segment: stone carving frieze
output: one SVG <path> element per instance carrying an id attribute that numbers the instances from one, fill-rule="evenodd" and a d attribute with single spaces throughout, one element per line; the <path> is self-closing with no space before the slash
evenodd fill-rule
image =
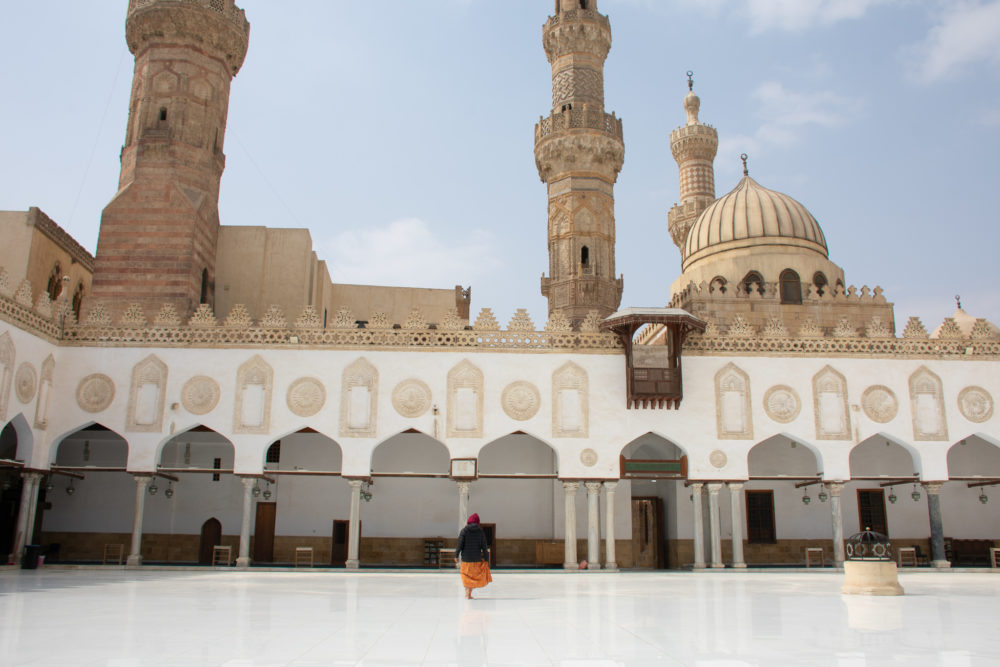
<path id="1" fill-rule="evenodd" d="M 910 316 L 902 334 L 904 339 L 925 339 L 929 337 L 926 329 L 918 317 Z"/>
<path id="2" fill-rule="evenodd" d="M 171 303 L 163 304 L 161 309 L 154 319 L 154 327 L 172 328 L 180 326 L 181 321 L 176 309 L 175 305 Z"/>
<path id="3" fill-rule="evenodd" d="M 816 434 L 817 439 L 824 440 L 845 440 L 851 438 L 851 426 L 849 410 L 847 399 L 847 385 L 846 378 L 830 366 L 826 366 L 813 377 L 813 398 Z"/>
<path id="4" fill-rule="evenodd" d="M 113 380 L 108 376 L 100 373 L 96 373 L 87 376 L 81 380 L 77 387 L 76 398 L 79 407 L 88 413 L 99 413 L 108 408 L 112 402 L 115 394 L 115 386 Z"/>
<path id="5" fill-rule="evenodd" d="M 535 327 L 526 309 L 517 309 L 507 328 L 508 331 L 529 332 L 535 331 Z"/>
<path id="6" fill-rule="evenodd" d="M 448 437 L 465 438 L 477 438 L 483 436 L 484 377 L 482 371 L 468 360 L 464 360 L 449 371 L 447 381 L 447 421 L 446 431 Z"/>
<path id="7" fill-rule="evenodd" d="M 427 384 L 416 378 L 409 378 L 399 383 L 394 389 L 392 395 L 392 404 L 397 413 L 406 418 L 416 418 L 425 414 L 431 406 L 432 396 L 431 390 Z"/>
<path id="8" fill-rule="evenodd" d="M 234 410 L 234 433 L 255 434 L 267 434 L 270 429 L 270 419 L 274 370 L 260 355 L 255 355 L 237 369 L 235 405 Z"/>
<path id="9" fill-rule="evenodd" d="M 898 401 L 893 390 L 883 385 L 875 385 L 867 388 L 863 393 L 861 403 L 866 416 L 874 422 L 883 424 L 891 421 L 898 415 Z"/>
<path id="10" fill-rule="evenodd" d="M 334 317 L 332 324 L 334 328 L 343 329 L 349 329 L 356 328 L 357 326 L 355 318 L 349 308 L 345 306 L 341 306 Z"/>
<path id="11" fill-rule="evenodd" d="M 392 325 L 386 312 L 376 312 L 371 315 L 367 325 L 368 329 L 379 330 L 384 330 L 391 329 Z"/>
<path id="12" fill-rule="evenodd" d="M 219 384 L 211 377 L 201 375 L 190 378 L 183 386 L 181 392 L 181 403 L 186 411 L 195 415 L 202 415 L 210 413 L 217 405 L 221 397 L 221 389 Z"/>
<path id="13" fill-rule="evenodd" d="M 971 422 L 976 423 L 982 423 L 987 421 L 993 416 L 994 404 L 993 399 L 989 392 L 981 387 L 975 386 L 970 386 L 964 388 L 959 394 L 958 401 L 958 405 L 961 412 L 964 417 Z"/>
<path id="14" fill-rule="evenodd" d="M 477 318 L 472 328 L 477 331 L 500 331 L 500 326 L 491 309 L 487 308 L 483 308 Z"/>
<path id="15" fill-rule="evenodd" d="M 284 329 L 288 327 L 287 319 L 279 305 L 271 305 L 261 321 L 260 326 L 265 329 Z"/>
<path id="16" fill-rule="evenodd" d="M 437 328 L 443 331 L 460 331 L 464 330 L 468 323 L 466 319 L 460 317 L 458 314 L 457 308 L 450 308 L 442 319 Z"/>
<path id="17" fill-rule="evenodd" d="M 952 339 L 961 339 L 965 337 L 961 329 L 957 323 L 953 318 L 945 318 L 938 332 L 938 337 L 945 340 Z"/>
<path id="18" fill-rule="evenodd" d="M 104 302 L 98 302 L 91 310 L 88 315 L 87 326 L 95 328 L 106 328 L 112 326 L 112 320 L 105 307 Z"/>
<path id="19" fill-rule="evenodd" d="M 915 441 L 929 441 L 948 440 L 948 435 L 944 405 L 942 384 L 940 378 L 923 365 L 909 377 L 909 385 L 913 429 Z"/>
<path id="20" fill-rule="evenodd" d="M 136 364 L 133 368 L 126 418 L 126 431 L 137 432 L 158 432 L 162 430 L 166 386 L 168 375 L 168 366 L 153 353 Z"/>
<path id="21" fill-rule="evenodd" d="M 119 325 L 123 327 L 145 327 L 148 322 L 141 305 L 137 303 L 131 303 L 123 313 L 119 321 Z"/>
<path id="22" fill-rule="evenodd" d="M 406 320 L 401 327 L 406 330 L 423 330 L 427 328 L 427 323 L 426 318 L 419 308 L 413 308 L 408 315 Z"/>
<path id="23" fill-rule="evenodd" d="M 211 306 L 206 303 L 201 303 L 192 315 L 188 322 L 188 327 L 201 328 L 213 328 L 219 326 Z"/>
<path id="24" fill-rule="evenodd" d="M 245 305 L 243 304 L 235 304 L 225 322 L 225 327 L 232 329 L 247 329 L 253 327 L 253 321 Z"/>
<path id="25" fill-rule="evenodd" d="M 772 420 L 781 423 L 789 423 L 795 420 L 801 411 L 801 402 L 795 390 L 786 385 L 775 385 L 766 392 L 764 398 L 764 405 L 765 411 Z"/>
<path id="26" fill-rule="evenodd" d="M 310 417 L 318 413 L 324 405 L 326 400 L 326 391 L 324 385 L 319 379 L 312 377 L 301 377 L 291 383 L 286 394 L 286 404 L 293 414 L 302 417 Z"/>
<path id="27" fill-rule="evenodd" d="M 717 438 L 722 439 L 753 439 L 753 427 L 749 376 L 741 369 L 731 362 L 715 374 L 715 389 L 717 428 Z"/>
<path id="28" fill-rule="evenodd" d="M 589 438 L 589 377 L 583 368 L 572 362 L 567 362 L 553 373 L 552 380 L 552 429 L 554 438 Z"/>
<path id="29" fill-rule="evenodd" d="M 295 329 L 320 329 L 323 325 L 321 318 L 312 305 L 306 305 L 300 316 L 295 320 Z"/>
<path id="30" fill-rule="evenodd" d="M 343 370 L 341 381 L 340 437 L 372 438 L 377 436 L 377 417 L 379 376 L 378 369 L 362 356 Z"/>
<path id="31" fill-rule="evenodd" d="M 866 337 L 871 338 L 878 338 L 883 339 L 892 337 L 893 333 L 887 324 L 882 321 L 881 317 L 877 316 L 873 316 L 872 320 L 866 329 Z"/>
<path id="32" fill-rule="evenodd" d="M 525 381 L 517 381 L 508 385 L 504 389 L 501 396 L 501 401 L 504 412 L 511 418 L 520 421 L 525 421 L 534 417 L 540 408 L 541 396 L 537 387 L 532 383 Z"/>

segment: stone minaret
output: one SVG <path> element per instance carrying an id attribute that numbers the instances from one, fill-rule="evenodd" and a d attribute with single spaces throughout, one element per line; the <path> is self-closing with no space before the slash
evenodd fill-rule
<path id="1" fill-rule="evenodd" d="M 220 181 L 226 160 L 223 151 L 231 81 L 242 65 L 248 45 L 249 25 L 242 10 L 231 0 L 130 0 L 126 23 L 126 42 L 135 59 L 129 117 L 121 159 L 119 191 L 103 211 L 91 294 L 84 309 L 89 310 L 100 300 L 115 319 L 131 303 L 139 303 L 150 321 L 164 305 L 172 304 L 183 321 L 201 303 L 213 303 L 216 246 L 219 226 L 218 203 Z"/>
<path id="2" fill-rule="evenodd" d="M 549 277 L 542 276 L 541 291 L 548 299 L 549 315 L 558 310 L 574 323 L 582 321 L 592 309 L 604 317 L 616 311 L 620 302 L 623 282 L 615 273 L 615 229 L 613 188 L 624 159 L 621 120 L 604 112 L 603 67 L 612 42 L 608 18 L 598 13 L 595 0 L 556 0 L 555 15 L 549 18 L 543 29 L 543 45 L 552 69 L 552 113 L 535 127 L 535 157 L 541 179 L 548 187 Z"/>
<path id="3" fill-rule="evenodd" d="M 718 144 L 717 132 L 713 127 L 699 122 L 698 117 L 700 99 L 693 92 L 693 73 L 688 71 L 689 93 L 685 96 L 683 104 L 687 115 L 687 124 L 671 132 L 670 140 L 673 156 L 679 167 L 680 193 L 680 204 L 675 204 L 668 213 L 668 228 L 673 240 L 683 255 L 687 233 L 701 214 L 715 199 L 713 162 L 717 152 Z"/>

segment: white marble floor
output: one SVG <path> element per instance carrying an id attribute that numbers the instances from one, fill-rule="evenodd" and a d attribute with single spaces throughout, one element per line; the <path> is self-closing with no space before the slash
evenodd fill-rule
<path id="1" fill-rule="evenodd" d="M 0 570 L 0 665 L 106 665 L 116 667 L 179 665 L 251 666 L 290 665 L 556 665 L 564 667 L 663 666 L 739 667 L 789 665 L 970 667 L 1000 664 L 1000 573 L 908 573 L 901 576 L 906 596 L 883 598 L 841 596 L 841 576 L 830 571 L 811 573 L 689 573 L 495 572 L 494 583 L 466 602 L 455 572 L 251 572 L 41 568 L 36 571 Z"/>

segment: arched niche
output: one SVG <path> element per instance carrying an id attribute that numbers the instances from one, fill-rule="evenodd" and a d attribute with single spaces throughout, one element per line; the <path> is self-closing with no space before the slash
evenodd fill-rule
<path id="1" fill-rule="evenodd" d="M 542 440 L 522 432 L 515 432 L 499 438 L 485 445 L 480 451 L 478 457 L 478 474 L 558 474 L 558 453 Z"/>
<path id="2" fill-rule="evenodd" d="M 53 465 L 70 467 L 91 466 L 105 468 L 125 468 L 127 464 L 129 448 L 127 440 L 119 434 L 98 423 L 92 423 L 63 437 L 51 453 Z"/>
<path id="3" fill-rule="evenodd" d="M 782 434 L 777 434 L 754 445 L 747 454 L 748 470 L 750 478 L 783 476 L 794 477 L 808 477 L 821 476 L 822 466 L 820 459 L 811 447 L 799 440 Z"/>
<path id="4" fill-rule="evenodd" d="M 849 460 L 851 478 L 876 478 L 880 477 L 895 478 L 908 478 L 920 473 L 919 463 L 908 449 L 882 434 L 878 434 L 863 441 L 857 445 L 851 450 Z"/>
<path id="5" fill-rule="evenodd" d="M 622 480 L 619 486 L 618 502 L 625 503 L 628 520 L 627 529 L 618 531 L 617 538 L 636 538 L 644 522 L 654 517 L 653 512 L 660 511 L 659 523 L 659 534 L 662 538 L 661 542 L 677 540 L 683 532 L 682 522 L 689 526 L 689 521 L 681 518 L 690 506 L 689 495 L 682 479 L 634 479 Z M 687 454 L 678 444 L 656 433 L 648 432 L 629 442 L 621 451 L 621 456 L 630 460 L 680 460 Z M 673 567 L 673 562 L 669 554 L 663 553 L 652 559 L 658 562 L 662 559 Z M 640 559 L 639 555 L 633 554 L 634 558 Z"/>
<path id="6" fill-rule="evenodd" d="M 301 470 L 319 472 L 340 472 L 342 468 L 342 449 L 338 442 L 324 434 L 309 427 L 305 427 L 281 437 L 272 442 L 264 453 L 263 466 L 265 470 Z"/>
<path id="7" fill-rule="evenodd" d="M 684 449 L 667 438 L 652 432 L 648 432 L 636 438 L 624 446 L 621 451 L 621 455 L 628 459 L 661 459 L 676 460 L 686 455 Z"/>
<path id="8" fill-rule="evenodd" d="M 974 434 L 961 440 L 949 448 L 947 458 L 948 474 L 949 478 L 974 477 L 1000 478 L 1000 447 Z"/>
<path id="9" fill-rule="evenodd" d="M 442 474 L 447 475 L 450 469 L 450 452 L 443 443 L 419 431 L 411 430 L 394 435 L 381 443 L 372 452 L 371 468 L 373 473 L 401 473 Z"/>
<path id="10" fill-rule="evenodd" d="M 27 421 L 22 413 L 18 413 L 4 427 L 0 441 L 4 454 L 1 458 L 23 461 L 30 463 L 33 451 L 33 434 Z"/>

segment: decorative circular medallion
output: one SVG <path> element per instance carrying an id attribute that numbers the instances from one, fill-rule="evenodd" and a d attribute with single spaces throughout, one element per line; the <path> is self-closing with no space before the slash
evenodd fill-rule
<path id="1" fill-rule="evenodd" d="M 14 380 L 16 395 L 20 402 L 26 404 L 30 402 L 34 397 L 37 386 L 37 373 L 30 363 L 24 362 L 17 369 Z"/>
<path id="2" fill-rule="evenodd" d="M 597 464 L 598 455 L 595 450 L 589 448 L 582 451 L 580 455 L 580 460 L 583 465 L 587 467 L 592 467 Z"/>
<path id="3" fill-rule="evenodd" d="M 392 392 L 392 403 L 397 413 L 406 418 L 414 418 L 422 416 L 431 407 L 431 391 L 427 384 L 418 379 L 412 378 L 400 382 Z"/>
<path id="4" fill-rule="evenodd" d="M 517 381 L 508 385 L 502 392 L 501 401 L 504 412 L 513 419 L 520 421 L 527 421 L 536 415 L 540 407 L 541 397 L 539 390 L 532 383 L 525 381 Z"/>
<path id="5" fill-rule="evenodd" d="M 994 406 L 992 396 L 984 389 L 977 386 L 971 386 L 963 389 L 960 393 L 958 399 L 958 405 L 963 416 L 968 420 L 975 423 L 982 423 L 992 418 Z"/>
<path id="6" fill-rule="evenodd" d="M 882 385 L 874 385 L 866 389 L 862 396 L 862 406 L 866 415 L 876 423 L 887 423 L 896 417 L 898 410 L 898 402 L 892 390 Z"/>
<path id="7" fill-rule="evenodd" d="M 801 402 L 796 392 L 792 388 L 785 385 L 776 385 L 766 392 L 764 398 L 764 407 L 766 412 L 771 419 L 780 423 L 788 423 L 792 421 L 798 416 L 801 409 Z"/>
<path id="8" fill-rule="evenodd" d="M 720 469 L 726 466 L 728 459 L 727 455 L 722 450 L 715 450 L 709 454 L 709 462 L 715 467 Z"/>
<path id="9" fill-rule="evenodd" d="M 310 377 L 303 377 L 296 380 L 290 385 L 286 395 L 286 402 L 290 410 L 298 416 L 305 417 L 313 416 L 321 410 L 326 400 L 326 389 L 320 380 Z"/>
<path id="10" fill-rule="evenodd" d="M 91 413 L 96 413 L 105 410 L 111 403 L 115 394 L 115 386 L 113 380 L 105 374 L 96 373 L 89 375 L 81 380 L 77 388 L 76 397 L 77 402 L 81 409 Z"/>
<path id="11" fill-rule="evenodd" d="M 188 412 L 198 415 L 207 414 L 215 408 L 221 396 L 221 390 L 219 384 L 212 378 L 205 376 L 195 376 L 187 381 L 182 388 L 181 397 L 183 406 Z"/>

